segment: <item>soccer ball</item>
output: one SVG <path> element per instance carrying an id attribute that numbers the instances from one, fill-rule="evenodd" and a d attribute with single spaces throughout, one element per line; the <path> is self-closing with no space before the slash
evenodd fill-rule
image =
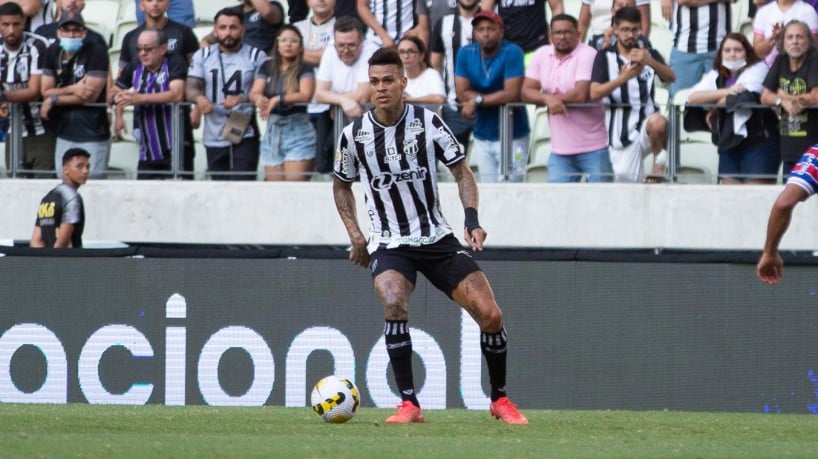
<path id="1" fill-rule="evenodd" d="M 313 410 L 325 421 L 331 423 L 343 423 L 351 419 L 355 414 L 360 403 L 360 395 L 357 387 L 348 379 L 333 375 L 321 379 L 314 387 L 311 396 L 311 402 Z"/>

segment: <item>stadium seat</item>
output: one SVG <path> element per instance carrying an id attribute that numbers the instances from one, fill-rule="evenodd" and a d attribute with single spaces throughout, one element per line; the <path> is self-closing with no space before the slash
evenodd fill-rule
<path id="1" fill-rule="evenodd" d="M 121 49 L 122 41 L 125 35 L 132 30 L 138 27 L 138 24 L 135 19 L 131 21 L 126 21 L 120 20 L 116 27 L 113 37 L 112 48 Z"/>
<path id="2" fill-rule="evenodd" d="M 108 169 L 109 169 L 108 178 L 135 179 L 136 177 L 137 166 L 139 159 L 139 146 L 134 140 L 121 140 L 119 141 L 112 141 Z"/>
<path id="3" fill-rule="evenodd" d="M 119 15 L 118 22 L 137 22 L 136 13 L 136 8 L 134 0 L 119 0 Z M 88 0 L 93 1 L 95 0 Z"/>
<path id="4" fill-rule="evenodd" d="M 213 29 L 213 22 L 206 22 L 198 21 L 198 25 L 193 29 L 194 34 L 196 35 L 197 39 L 201 41 L 204 37 L 212 33 Z"/>
<path id="5" fill-rule="evenodd" d="M 669 63 L 671 49 L 673 42 L 673 34 L 665 21 L 657 22 L 651 22 L 651 30 L 649 39 L 654 49 L 658 51 L 665 61 Z M 652 9 L 659 9 L 658 5 L 652 6 Z"/>
<path id="6" fill-rule="evenodd" d="M 529 164 L 526 169 L 525 182 L 530 183 L 545 183 L 547 180 L 547 166 L 540 164 Z"/>
<path id="7" fill-rule="evenodd" d="M 206 23 L 214 24 L 214 17 L 220 10 L 228 6 L 233 6 L 234 2 L 211 0 L 206 1 L 196 1 L 194 7 L 196 16 L 197 24 Z"/>
<path id="8" fill-rule="evenodd" d="M 82 14 L 88 28 L 100 33 L 108 42 L 110 47 L 113 34 L 119 19 L 120 10 L 120 2 L 117 0 L 88 0 Z"/>

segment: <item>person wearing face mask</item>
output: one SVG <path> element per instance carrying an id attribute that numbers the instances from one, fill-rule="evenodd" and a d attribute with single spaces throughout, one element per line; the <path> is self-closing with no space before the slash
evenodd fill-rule
<path id="1" fill-rule="evenodd" d="M 110 148 L 110 125 L 105 104 L 109 67 L 108 51 L 91 41 L 84 40 L 87 35 L 84 20 L 78 10 L 68 10 L 62 14 L 57 32 L 58 40 L 47 49 L 44 58 L 41 92 L 43 99 L 40 111 L 41 117 L 54 123 L 57 137 L 55 152 L 55 163 L 59 164 L 64 153 L 71 148 L 81 148 L 90 154 L 90 178 L 105 178 Z M 61 178 L 62 170 L 56 171 Z"/>
<path id="2" fill-rule="evenodd" d="M 779 129 L 781 137 L 780 148 L 785 176 L 791 171 L 803 153 L 815 143 L 818 135 L 818 110 L 806 108 L 818 105 L 818 52 L 816 52 L 816 40 L 806 23 L 799 21 L 792 21 L 787 24 L 779 35 L 777 46 L 779 55 L 771 66 L 763 84 L 764 88 L 761 98 L 761 104 L 774 106 L 780 115 Z"/>
<path id="3" fill-rule="evenodd" d="M 745 36 L 739 33 L 730 33 L 722 40 L 712 68 L 690 91 L 688 104 L 718 104 L 718 108 L 709 111 L 706 117 L 707 124 L 713 134 L 714 143 L 718 146 L 719 156 L 718 173 L 721 184 L 770 184 L 775 182 L 780 159 L 777 123 L 771 110 L 742 108 L 743 105 L 758 104 L 763 83 L 768 71 L 767 65 L 757 54 Z"/>

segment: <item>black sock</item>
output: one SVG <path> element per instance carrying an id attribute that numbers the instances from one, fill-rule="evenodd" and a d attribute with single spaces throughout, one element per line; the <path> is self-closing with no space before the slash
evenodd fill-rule
<path id="1" fill-rule="evenodd" d="M 498 333 L 491 333 L 481 332 L 481 349 L 487 364 L 491 388 L 491 400 L 495 401 L 500 398 L 506 396 L 505 390 L 506 380 L 507 335 L 504 326 Z"/>
<path id="2" fill-rule="evenodd" d="M 384 331 L 386 347 L 390 360 L 395 378 L 402 400 L 408 400 L 418 407 L 420 406 L 414 390 L 412 366 L 412 344 L 407 323 L 407 321 L 396 321 L 386 320 Z"/>

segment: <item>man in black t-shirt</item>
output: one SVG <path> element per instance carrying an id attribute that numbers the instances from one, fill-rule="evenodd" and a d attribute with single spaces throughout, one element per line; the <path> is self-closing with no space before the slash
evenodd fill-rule
<path id="1" fill-rule="evenodd" d="M 773 106 L 780 110 L 780 141 L 784 175 L 787 176 L 803 153 L 815 143 L 818 135 L 818 110 L 804 108 L 818 105 L 818 53 L 814 39 L 807 24 L 800 21 L 792 21 L 786 25 L 779 38 L 779 54 L 770 69 L 763 84 L 764 87 L 760 103 Z"/>
<path id="2" fill-rule="evenodd" d="M 284 16 L 283 7 L 277 1 L 267 0 L 241 0 L 241 4 L 231 8 L 235 9 L 242 15 L 245 32 L 242 38 L 242 43 L 252 46 L 270 54 L 275 42 L 275 38 L 281 26 L 284 22 Z M 217 43 L 216 35 L 212 33 L 202 39 L 202 48 Z"/>
<path id="3" fill-rule="evenodd" d="M 71 148 L 65 152 L 62 158 L 63 183 L 51 190 L 40 202 L 34 230 L 30 242 L 30 247 L 40 248 L 44 247 L 63 248 L 68 247 L 81 248 L 85 217 L 83 201 L 77 190 L 81 185 L 85 184 L 88 178 L 90 166 L 89 161 L 90 156 L 88 152 L 79 148 Z"/>
<path id="4" fill-rule="evenodd" d="M 87 35 L 82 16 L 77 10 L 69 10 L 60 17 L 58 32 L 59 41 L 48 48 L 44 60 L 41 88 L 43 99 L 40 116 L 45 120 L 53 120 L 56 126 L 55 164 L 60 161 L 64 152 L 73 147 L 82 148 L 90 154 L 91 178 L 105 178 L 110 148 L 110 127 L 105 104 L 109 69 L 108 53 L 106 49 L 84 39 Z M 63 171 L 58 170 L 59 177 Z"/>
<path id="5" fill-rule="evenodd" d="M 548 22 L 546 18 L 545 0 L 482 0 L 482 10 L 494 10 L 495 6 L 505 25 L 505 39 L 519 45 L 527 56 L 542 45 L 548 44 Z M 547 0 L 553 16 L 564 12 L 563 0 Z"/>
<path id="6" fill-rule="evenodd" d="M 60 19 L 65 10 L 75 9 L 81 12 L 85 9 L 85 2 L 78 2 L 74 0 L 58 0 L 56 3 L 56 18 L 54 22 L 50 22 L 40 26 L 33 32 L 47 39 L 49 45 L 57 42 L 57 31 Z M 110 44 L 107 38 L 92 29 L 87 29 L 87 33 L 86 40 L 90 40 L 107 49 Z"/>

